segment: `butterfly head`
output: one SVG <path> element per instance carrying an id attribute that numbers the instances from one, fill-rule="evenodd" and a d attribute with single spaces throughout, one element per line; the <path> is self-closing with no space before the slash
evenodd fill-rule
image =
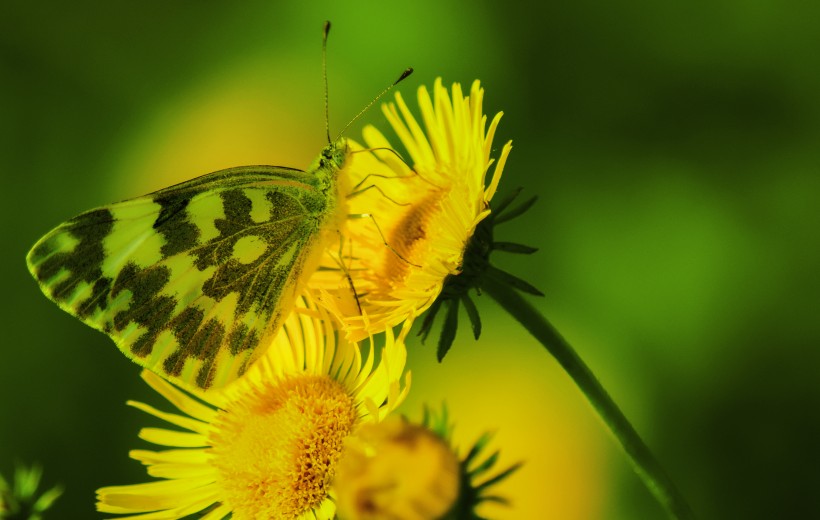
<path id="1" fill-rule="evenodd" d="M 335 170 L 341 169 L 344 165 L 345 159 L 349 151 L 349 147 L 346 138 L 340 137 L 333 142 L 327 145 L 322 151 L 320 159 L 320 166 L 325 167 L 329 167 Z"/>

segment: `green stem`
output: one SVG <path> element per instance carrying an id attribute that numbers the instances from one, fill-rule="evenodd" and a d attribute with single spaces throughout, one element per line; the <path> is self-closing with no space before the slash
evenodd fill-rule
<path id="1" fill-rule="evenodd" d="M 511 287 L 494 278 L 491 267 L 482 281 L 481 288 L 528 330 L 554 357 L 578 386 L 620 443 L 630 460 L 634 469 L 650 491 L 666 510 L 670 517 L 676 519 L 695 519 L 694 514 L 684 498 L 653 456 L 647 446 L 592 372 L 576 352 L 540 312 Z"/>

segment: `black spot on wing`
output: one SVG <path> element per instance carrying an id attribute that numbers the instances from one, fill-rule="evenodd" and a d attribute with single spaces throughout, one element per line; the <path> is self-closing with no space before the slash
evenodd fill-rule
<path id="1" fill-rule="evenodd" d="M 257 347 L 260 340 L 259 335 L 256 331 L 251 329 L 244 323 L 236 323 L 232 329 L 228 337 L 228 342 L 230 353 L 233 355 L 237 355 L 244 351 L 253 349 Z"/>
<path id="2" fill-rule="evenodd" d="M 223 345 L 227 345 L 231 354 L 235 356 L 242 352 L 256 348 L 259 342 L 259 334 L 241 322 L 234 325 L 230 333 L 226 334 L 225 328 L 219 321 L 212 319 L 203 324 L 205 313 L 201 309 L 190 307 L 185 309 L 168 323 L 167 328 L 173 332 L 180 346 L 163 361 L 163 369 L 168 375 L 180 376 L 187 360 L 192 358 L 204 361 L 194 381 L 197 386 L 206 389 L 212 385 L 216 370 L 216 359 Z M 240 374 L 247 368 L 244 364 L 240 368 Z"/>
<path id="3" fill-rule="evenodd" d="M 251 219 L 252 202 L 240 188 L 223 192 L 219 195 L 222 200 L 225 217 L 214 220 L 214 224 L 219 234 L 207 243 L 196 249 L 194 253 L 196 257 L 195 264 L 199 270 L 204 270 L 209 267 L 216 266 L 226 261 L 231 257 L 236 241 L 243 237 L 255 223 Z"/>
<path id="4" fill-rule="evenodd" d="M 178 341 L 180 348 L 164 360 L 163 368 L 168 374 L 179 376 L 188 358 L 194 358 L 204 361 L 195 382 L 200 388 L 211 386 L 215 371 L 214 363 L 220 348 L 224 343 L 233 357 L 258 348 L 262 331 L 239 321 L 244 314 L 252 310 L 263 327 L 269 326 L 271 321 L 279 321 L 274 312 L 284 290 L 301 268 L 302 254 L 293 254 L 287 263 L 283 263 L 283 256 L 293 248 L 300 253 L 319 226 L 317 215 L 305 214 L 305 209 L 294 197 L 272 190 L 265 195 L 273 203 L 269 221 L 260 223 L 251 219 L 252 203 L 242 188 L 220 192 L 225 217 L 213 221 L 219 234 L 207 242 L 191 249 L 195 267 L 201 271 L 214 267 L 213 275 L 203 283 L 202 294 L 218 302 L 237 292 L 237 305 L 233 323 L 228 333 L 220 322 L 213 320 L 203 323 L 204 312 L 195 308 L 186 309 L 167 325 Z M 265 251 L 253 262 L 243 263 L 233 257 L 235 245 L 241 239 L 252 235 L 264 244 Z M 246 363 L 240 367 L 240 372 L 248 369 Z"/>
<path id="5" fill-rule="evenodd" d="M 211 386 L 214 376 L 214 364 L 225 335 L 225 328 L 219 321 L 212 319 L 207 322 L 194 338 L 189 348 L 190 355 L 195 356 L 204 362 L 197 375 L 196 384 L 202 388 L 207 388 Z"/>
<path id="6" fill-rule="evenodd" d="M 72 312 L 86 320 L 98 310 L 110 310 L 104 323 L 93 323 L 115 338 L 136 325 L 141 331 L 135 341 L 129 338 L 131 353 L 144 359 L 152 353 L 159 335 L 168 330 L 175 336 L 181 346 L 164 361 L 164 368 L 170 373 L 180 373 L 188 358 L 204 361 L 194 383 L 204 388 L 212 385 L 218 352 L 224 344 L 234 356 L 254 351 L 265 334 L 264 327 L 277 324 L 280 317 L 274 313 L 286 288 L 291 288 L 294 279 L 301 271 L 305 248 L 311 241 L 325 217 L 326 201 L 313 190 L 291 186 L 267 187 L 265 195 L 272 205 L 268 222 L 254 222 L 251 218 L 252 202 L 244 193 L 249 189 L 263 189 L 245 179 L 220 193 L 225 217 L 213 221 L 219 235 L 201 245 L 201 230 L 191 219 L 189 209 L 192 197 L 203 190 L 164 190 L 153 195 L 153 200 L 161 207 L 152 228 L 164 237 L 161 253 L 164 258 L 187 252 L 193 257 L 195 266 L 200 272 L 215 267 L 213 275 L 203 283 L 203 292 L 218 303 L 235 291 L 239 302 L 233 322 L 227 316 L 225 325 L 215 320 L 206 321 L 202 311 L 192 307 L 175 316 L 178 300 L 168 288 L 172 271 L 162 264 L 142 268 L 129 261 L 113 278 L 103 277 L 102 266 L 105 259 L 104 240 L 112 232 L 115 220 L 110 210 L 102 209 L 87 212 L 63 224 L 33 248 L 29 255 L 29 265 L 49 296 L 58 301 L 67 301 L 81 284 L 89 283 L 89 297 L 71 303 Z M 245 265 L 232 257 L 237 241 L 250 236 L 264 243 L 264 252 L 253 262 Z M 111 304 L 125 290 L 131 296 L 120 303 L 127 308 L 111 312 Z M 250 310 L 256 314 L 259 326 L 249 326 L 239 320 Z M 76 244 L 71 251 L 65 251 L 65 236 L 74 237 Z M 285 264 L 283 257 L 292 247 L 298 252 Z M 254 356 L 246 356 L 239 373 L 247 368 Z M 61 283 L 48 283 L 62 273 Z"/>
<path id="7" fill-rule="evenodd" d="M 141 309 L 136 311 L 140 324 L 149 329 L 131 345 L 131 350 L 133 354 L 139 357 L 146 357 L 152 352 L 158 337 L 163 329 L 162 325 L 168 322 L 172 315 L 176 306 L 176 300 L 169 296 L 161 296 L 154 299 L 149 308 Z"/>
<path id="8" fill-rule="evenodd" d="M 212 319 L 202 325 L 203 313 L 197 309 L 188 309 L 175 319 L 171 326 L 180 341 L 180 348 L 164 359 L 163 368 L 168 374 L 179 376 L 188 358 L 200 359 L 204 363 L 197 374 L 196 383 L 201 388 L 209 388 L 213 381 L 214 363 L 222 345 L 225 334 L 225 328 L 218 320 Z"/>
<path id="9" fill-rule="evenodd" d="M 57 241 L 52 236 L 52 238 L 44 240 L 36 244 L 29 253 L 29 260 L 31 263 L 38 264 L 43 262 L 53 253 L 58 252 L 55 242 Z M 40 276 L 46 274 L 56 274 L 56 272 L 52 273 L 44 273 L 42 263 L 37 269 L 35 274 L 40 281 L 44 281 Z M 45 276 L 46 280 L 49 276 Z"/>
<path id="10" fill-rule="evenodd" d="M 291 265 L 281 265 L 277 264 L 281 253 L 276 255 L 262 256 L 256 261 L 249 264 L 243 264 L 235 260 L 230 260 L 219 266 L 211 278 L 203 284 L 203 294 L 219 301 L 234 292 L 238 293 L 238 298 L 236 310 L 237 315 L 245 314 L 257 303 L 255 310 L 258 314 L 269 315 L 281 295 L 282 290 L 290 278 Z"/>
<path id="11" fill-rule="evenodd" d="M 277 191 L 270 191 L 266 195 L 273 204 L 270 223 L 255 223 L 251 218 L 252 202 L 241 189 L 225 191 L 221 195 L 226 218 L 215 220 L 214 224 L 219 232 L 218 236 L 196 250 L 197 258 L 195 264 L 198 269 L 203 270 L 209 267 L 216 267 L 214 274 L 203 285 L 203 293 L 219 302 L 234 291 L 239 295 L 236 316 L 245 314 L 255 302 L 266 307 L 256 309 L 257 314 L 268 315 L 280 297 L 280 293 L 290 277 L 292 265 L 281 265 L 281 257 L 292 247 L 301 248 L 309 234 L 318 228 L 317 219 L 311 215 L 306 215 L 303 207 L 291 197 Z M 265 251 L 254 261 L 246 264 L 232 258 L 236 242 L 250 235 L 264 242 Z"/>
<path id="12" fill-rule="evenodd" d="M 245 194 L 243 189 L 226 190 L 220 194 L 222 200 L 225 217 L 214 220 L 214 224 L 219 234 L 193 251 L 196 258 L 195 265 L 201 271 L 213 266 L 220 266 L 231 259 L 236 242 L 247 236 L 254 236 L 264 241 L 268 249 L 281 246 L 292 236 L 295 228 L 302 226 L 314 229 L 318 228 L 318 220 L 316 215 L 306 213 L 305 208 L 292 197 L 277 190 L 269 190 L 265 196 L 273 203 L 269 222 L 257 223 L 251 219 L 252 202 Z M 266 250 L 261 257 L 268 255 Z"/>
<path id="13" fill-rule="evenodd" d="M 93 284 L 102 277 L 102 264 L 105 257 L 103 245 L 103 240 L 113 229 L 114 217 L 108 209 L 99 209 L 82 214 L 67 222 L 55 231 L 54 235 L 37 245 L 30 254 L 30 260 L 35 266 L 35 275 L 40 284 L 46 284 L 64 269 L 68 272 L 67 278 L 56 284 L 51 290 L 51 297 L 58 301 L 66 301 L 82 282 Z M 64 232 L 79 241 L 71 251 L 59 251 L 58 235 Z"/>
<path id="14" fill-rule="evenodd" d="M 158 294 L 169 283 L 171 271 L 167 266 L 157 265 L 141 268 L 134 263 L 129 261 L 120 272 L 113 284 L 111 295 L 114 299 L 121 291 L 128 290 L 132 294 L 128 308 L 115 314 L 113 320 L 114 329 L 121 333 L 129 324 L 134 323 L 147 329 L 131 346 L 132 353 L 139 357 L 147 357 L 151 352 L 158 336 L 169 322 L 176 306 L 176 299 L 170 296 Z"/>
<path id="15" fill-rule="evenodd" d="M 180 312 L 168 325 L 168 329 L 172 330 L 179 344 L 184 346 L 190 343 L 201 326 L 204 318 L 204 311 L 194 307 L 187 307 Z M 169 373 L 178 374 L 178 370 L 168 370 Z"/>
<path id="16" fill-rule="evenodd" d="M 242 189 L 235 189 L 233 190 L 227 190 L 221 194 L 225 218 L 220 220 L 225 231 L 234 230 L 254 224 L 250 215 L 252 208 L 252 201 L 247 197 Z"/>
<path id="17" fill-rule="evenodd" d="M 266 193 L 266 197 L 271 203 L 271 221 L 280 221 L 286 219 L 291 218 L 295 215 L 306 214 L 319 214 L 324 208 L 317 208 L 305 207 L 304 204 L 306 198 L 302 197 L 303 201 L 298 201 L 286 194 L 279 191 L 275 191 L 271 190 Z M 309 197 L 312 200 L 317 197 Z"/>
<path id="18" fill-rule="evenodd" d="M 121 270 L 114 283 L 111 294 L 112 298 L 116 298 L 123 290 L 129 290 L 132 294 L 132 303 L 131 307 L 148 303 L 154 299 L 170 279 L 171 270 L 165 265 L 155 265 L 141 268 L 133 262 L 128 262 Z M 125 311 L 121 311 L 117 316 L 130 317 Z"/>
<path id="19" fill-rule="evenodd" d="M 92 293 L 90 297 L 79 304 L 77 308 L 77 314 L 80 318 L 85 319 L 89 317 L 96 309 L 105 310 L 108 305 L 108 296 L 111 290 L 113 280 L 108 277 L 103 277 L 96 280 L 92 289 Z"/>
<path id="20" fill-rule="evenodd" d="M 187 209 L 193 195 L 188 192 L 181 194 L 172 194 L 155 196 L 154 201 L 161 206 L 160 212 L 152 227 L 164 236 L 165 242 L 161 249 L 161 254 L 165 258 L 193 248 L 197 245 L 200 233 L 199 228 L 191 222 Z"/>

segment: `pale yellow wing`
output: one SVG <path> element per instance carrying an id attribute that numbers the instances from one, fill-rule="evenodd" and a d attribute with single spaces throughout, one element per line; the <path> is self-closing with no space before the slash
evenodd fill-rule
<path id="1" fill-rule="evenodd" d="M 224 386 L 243 373 L 264 350 L 294 301 L 298 280 L 320 234 L 326 210 L 321 203 L 328 197 L 314 186 L 314 175 L 296 170 L 266 166 L 250 166 L 220 171 L 141 197 L 89 211 L 58 226 L 42 238 L 30 251 L 26 263 L 45 294 L 63 309 L 110 336 L 129 358 L 171 380 L 197 390 Z"/>

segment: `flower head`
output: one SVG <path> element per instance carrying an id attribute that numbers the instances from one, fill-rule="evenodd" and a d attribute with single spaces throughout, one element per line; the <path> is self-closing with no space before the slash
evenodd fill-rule
<path id="1" fill-rule="evenodd" d="M 376 520 L 382 518 L 399 518 L 403 520 L 420 520 L 440 518 L 452 507 L 458 497 L 459 483 L 459 460 L 445 441 L 429 430 L 398 417 L 392 417 L 385 422 L 365 426 L 356 436 L 348 438 L 348 446 L 339 464 L 334 486 L 336 493 L 339 518 L 343 520 Z"/>
<path id="2" fill-rule="evenodd" d="M 418 99 L 425 131 L 421 127 L 399 94 L 383 111 L 409 156 L 412 168 L 405 163 L 385 136 L 372 125 L 364 129 L 365 148 L 351 140 L 351 155 L 343 173 L 349 178 L 353 187 L 347 201 L 353 218 L 345 226 L 342 259 L 346 267 L 344 278 L 330 270 L 320 271 L 311 279 L 310 286 L 319 301 L 342 322 L 349 338 L 355 340 L 404 322 L 408 328 L 417 316 L 432 304 L 441 291 L 446 277 L 461 272 L 465 248 L 477 226 L 490 213 L 489 203 L 495 192 L 511 147 L 509 141 L 503 148 L 493 170 L 492 143 L 502 113 L 494 117 L 488 126 L 482 107 L 483 91 L 475 81 L 468 96 L 463 95 L 460 85 L 454 84 L 451 93 L 437 79 L 431 97 L 426 88 L 419 88 Z"/>
<path id="3" fill-rule="evenodd" d="M 204 394 L 199 401 L 146 370 L 141 377 L 185 415 L 162 412 L 138 401 L 128 403 L 186 431 L 147 427 L 139 432 L 142 439 L 171 449 L 161 451 L 133 450 L 129 455 L 148 466 L 148 474 L 165 480 L 140 484 L 108 487 L 98 490 L 98 511 L 137 515 L 129 518 L 178 518 L 208 510 L 203 518 L 220 519 L 231 515 L 235 518 L 333 518 L 336 509 L 329 488 L 345 439 L 365 424 L 381 420 L 402 401 L 409 387 L 409 374 L 403 375 L 406 353 L 401 336 L 396 340 L 388 330 L 385 345 L 376 361 L 372 345 L 364 359 L 358 345 L 337 338 L 329 323 L 317 309 L 302 307 L 291 315 L 267 352 L 240 380 L 221 391 Z"/>
<path id="4" fill-rule="evenodd" d="M 385 518 L 408 520 L 440 519 L 445 520 L 471 520 L 480 518 L 476 509 L 484 502 L 506 502 L 503 498 L 489 494 L 491 487 L 515 472 L 520 465 L 514 465 L 494 475 L 489 475 L 498 458 L 498 452 L 486 457 L 481 453 L 490 439 L 486 434 L 472 446 L 466 455 L 460 457 L 450 441 L 453 425 L 448 422 L 446 408 L 440 415 L 427 413 L 421 425 L 413 424 L 402 418 L 394 417 L 387 421 L 366 426 L 355 436 L 347 439 L 348 446 L 339 464 L 334 484 L 339 518 L 343 520 L 375 520 Z"/>

